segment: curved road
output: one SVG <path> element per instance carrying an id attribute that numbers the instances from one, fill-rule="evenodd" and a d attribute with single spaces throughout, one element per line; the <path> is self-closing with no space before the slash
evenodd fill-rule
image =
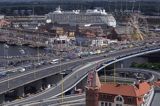
<path id="1" fill-rule="evenodd" d="M 38 105 L 48 106 L 48 105 L 61 103 L 62 98 L 49 98 L 51 99 L 37 100 L 39 101 L 28 102 L 22 103 L 18 105 L 23 105 L 26 106 L 24 105 L 29 106 L 40 106 Z M 144 69 L 130 68 L 117 68 L 116 71 L 125 72 L 137 72 L 150 73 L 157 77 L 158 78 L 160 78 L 160 73 L 152 70 Z M 72 95 L 66 96 L 63 101 L 65 102 L 66 101 L 70 101 L 74 100 L 83 99 L 85 98 L 85 95 L 83 94 L 81 95 L 73 95 L 75 96 Z M 154 81 L 154 79 L 151 80 Z"/>
<path id="2" fill-rule="evenodd" d="M 119 51 L 120 52 L 113 53 L 109 55 L 105 58 L 104 59 L 104 55 L 96 56 L 96 58 L 94 57 L 91 58 L 93 59 L 88 58 L 83 60 L 88 62 L 88 59 L 92 61 L 86 64 L 82 67 L 77 70 L 73 70 L 75 71 L 69 75 L 66 78 L 65 76 L 63 83 L 62 81 L 56 86 L 52 88 L 35 95 L 34 95 L 30 97 L 25 98 L 21 100 L 17 100 L 10 103 L 7 105 L 13 105 L 15 106 L 17 104 L 29 101 L 34 101 L 44 99 L 51 97 L 55 97 L 60 95 L 65 92 L 71 89 L 83 79 L 87 76 L 87 73 L 91 70 L 95 69 L 97 67 L 97 63 L 98 65 L 103 64 L 107 65 L 106 66 L 122 60 L 128 59 L 129 58 L 138 56 L 150 53 L 152 53 L 160 51 L 160 47 L 158 44 L 157 46 L 153 45 L 155 46 L 151 46 L 148 48 L 144 47 L 143 49 L 141 48 L 137 48 Z M 62 82 L 64 86 L 64 90 L 62 93 L 61 88 Z M 80 61 L 79 59 L 78 59 L 73 61 L 75 61 L 81 62 Z M 62 66 L 67 64 L 63 63 L 62 62 Z M 71 63 L 73 64 L 72 62 L 68 62 L 71 64 Z M 100 68 L 99 69 L 103 68 L 103 66 Z M 96 60 L 91 60 L 94 59 Z"/>
<path id="3" fill-rule="evenodd" d="M 13 89 L 24 85 L 35 81 L 46 77 L 49 76 L 59 73 L 64 70 L 76 65 L 78 66 L 79 65 L 85 64 L 85 63 L 94 61 L 103 59 L 105 54 L 101 54 L 101 55 L 87 57 L 85 58 L 72 60 L 67 62 L 63 62 L 60 64 L 51 65 L 47 66 L 41 67 L 39 69 L 27 71 L 18 74 L 13 76 L 9 76 L 9 78 L 5 78 L 0 80 L 0 94 L 1 94 L 8 91 Z M 124 54 L 135 53 L 133 52 L 138 52 L 142 49 L 140 48 L 144 48 L 146 47 L 141 47 L 139 48 L 132 48 L 124 50 L 121 50 L 117 52 L 115 52 L 109 55 L 109 56 L 114 58 Z M 108 59 L 107 56 L 106 59 Z M 159 45 L 158 46 L 159 48 Z"/>

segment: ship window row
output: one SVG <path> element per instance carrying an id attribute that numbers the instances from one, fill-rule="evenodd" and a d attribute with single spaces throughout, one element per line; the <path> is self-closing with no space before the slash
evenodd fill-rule
<path id="1" fill-rule="evenodd" d="M 57 21 L 61 21 L 59 22 L 63 21 L 67 22 L 65 21 L 76 22 L 86 22 L 90 23 L 88 22 L 93 23 L 103 23 L 102 19 L 99 17 L 91 17 L 93 16 L 89 17 L 84 17 L 86 16 L 80 17 L 82 16 L 78 17 L 79 16 L 75 17 L 65 16 L 66 17 L 62 16 L 60 16 L 56 15 L 58 16 L 54 15 L 49 15 L 51 16 L 47 16 L 51 18 L 51 20 L 55 21 L 53 20 Z"/>

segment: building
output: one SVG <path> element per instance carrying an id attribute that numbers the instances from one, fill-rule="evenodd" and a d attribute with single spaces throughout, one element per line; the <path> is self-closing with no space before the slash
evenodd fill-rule
<path id="1" fill-rule="evenodd" d="M 4 15 L 0 15 L 0 19 L 4 19 L 6 17 Z"/>
<path id="2" fill-rule="evenodd" d="M 91 72 L 93 73 L 89 74 L 87 83 L 88 83 L 87 87 L 86 88 L 86 106 L 150 106 L 150 103 L 152 99 L 154 92 L 153 86 L 150 83 L 146 82 L 140 82 L 136 84 L 125 84 L 111 83 L 107 83 L 101 84 L 99 80 L 99 78 L 96 72 Z"/>
<path id="3" fill-rule="evenodd" d="M 153 83 L 155 87 L 156 87 L 160 88 L 160 79 L 159 79 Z"/>
<path id="4" fill-rule="evenodd" d="M 0 28 L 10 25 L 10 21 L 6 20 L 4 15 L 0 15 Z"/>
<path id="5" fill-rule="evenodd" d="M 0 19 L 0 28 L 10 25 L 10 22 L 3 19 Z"/>

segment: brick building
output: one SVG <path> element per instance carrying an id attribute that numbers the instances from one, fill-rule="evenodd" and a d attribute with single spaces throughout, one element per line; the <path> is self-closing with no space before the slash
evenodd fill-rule
<path id="1" fill-rule="evenodd" d="M 111 83 L 107 83 L 101 84 L 99 80 L 99 78 L 96 72 L 95 72 L 91 74 L 93 77 L 89 74 L 88 80 L 88 84 L 86 88 L 86 106 L 150 106 L 150 103 L 152 99 L 154 92 L 153 87 L 150 83 L 144 82 L 140 82 L 136 84 L 125 84 Z"/>

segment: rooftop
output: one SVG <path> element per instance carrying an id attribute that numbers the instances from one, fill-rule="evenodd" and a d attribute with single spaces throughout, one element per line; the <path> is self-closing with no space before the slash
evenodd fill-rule
<path id="1" fill-rule="evenodd" d="M 102 93 L 114 94 L 117 95 L 117 94 L 125 96 L 139 97 L 149 92 L 151 88 L 150 84 L 146 82 L 141 82 L 141 83 L 133 85 L 124 84 L 110 83 L 106 83 L 101 86 L 100 91 Z"/>

